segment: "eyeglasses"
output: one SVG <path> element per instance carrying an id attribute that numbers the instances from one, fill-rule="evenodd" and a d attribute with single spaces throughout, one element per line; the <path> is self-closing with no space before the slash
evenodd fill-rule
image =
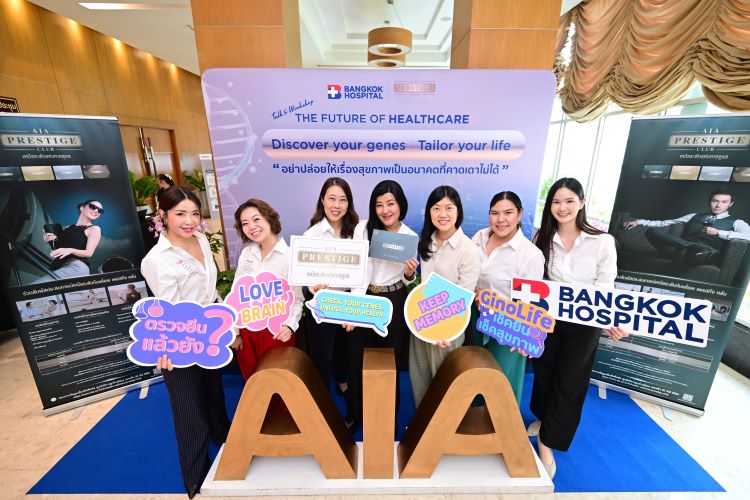
<path id="1" fill-rule="evenodd" d="M 92 203 L 88 203 L 87 206 L 89 209 L 97 211 L 99 214 L 103 214 L 104 210 L 102 207 L 95 205 Z"/>

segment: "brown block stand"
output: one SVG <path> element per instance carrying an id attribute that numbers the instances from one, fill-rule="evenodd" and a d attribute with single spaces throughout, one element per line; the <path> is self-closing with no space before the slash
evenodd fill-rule
<path id="1" fill-rule="evenodd" d="M 363 458 L 364 479 L 392 479 L 394 474 L 394 438 L 397 372 L 395 361 L 394 350 L 390 348 L 367 348 L 364 353 L 363 374 Z"/>
<path id="2" fill-rule="evenodd" d="M 261 360 L 256 371 L 247 382 L 241 396 L 215 476 L 215 480 L 244 480 L 254 456 L 264 456 L 275 457 L 313 455 L 328 479 L 354 479 L 357 475 L 357 448 L 337 410 L 329 392 L 308 356 L 299 349 L 290 347 L 278 347 L 267 352 Z"/>
<path id="3" fill-rule="evenodd" d="M 510 477 L 540 478 L 533 454 L 513 392 L 505 376 L 490 353 L 481 347 L 462 347 L 449 354 L 443 362 L 417 410 L 398 448 L 400 478 L 430 478 L 443 454 L 472 455 L 502 454 Z M 486 403 L 484 407 L 471 408 L 471 404 L 477 395 L 482 395 Z"/>

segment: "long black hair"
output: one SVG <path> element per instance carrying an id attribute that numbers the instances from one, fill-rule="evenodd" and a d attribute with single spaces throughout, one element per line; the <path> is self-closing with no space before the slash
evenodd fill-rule
<path id="1" fill-rule="evenodd" d="M 424 215 L 424 221 L 418 245 L 418 252 L 423 261 L 427 261 L 431 258 L 432 252 L 430 248 L 432 234 L 437 230 L 432 222 L 431 215 L 431 208 L 444 198 L 448 198 L 457 206 L 457 218 L 455 224 L 456 230 L 460 227 L 463 220 L 463 210 L 461 200 L 458 192 L 451 186 L 444 185 L 436 188 L 430 193 L 426 203 Z"/>
<path id="2" fill-rule="evenodd" d="M 552 251 L 552 241 L 558 229 L 558 224 L 551 212 L 551 207 L 553 199 L 558 190 L 562 188 L 566 188 L 572 191 L 578 196 L 579 200 L 584 200 L 584 191 L 580 182 L 574 178 L 560 178 L 550 188 L 547 194 L 542 215 L 541 225 L 533 240 L 536 245 L 543 253 L 545 260 L 545 269 L 544 278 L 549 280 L 549 267 Z M 575 221 L 576 227 L 581 231 L 585 233 L 594 235 L 604 233 L 587 222 L 585 204 L 577 213 Z"/>
<path id="3" fill-rule="evenodd" d="M 371 240 L 375 229 L 383 230 L 384 226 L 376 214 L 376 202 L 377 198 L 388 193 L 392 193 L 400 209 L 399 222 L 404 219 L 408 210 L 408 202 L 401 186 L 396 181 L 390 180 L 385 180 L 380 182 L 374 187 L 370 197 L 369 210 L 369 215 L 367 227 L 368 240 Z"/>
<path id="4" fill-rule="evenodd" d="M 317 202 L 316 211 L 310 221 L 310 227 L 318 223 L 325 217 L 325 213 L 323 205 L 323 199 L 328 189 L 333 186 L 339 186 L 344 192 L 348 202 L 347 210 L 342 218 L 341 237 L 345 239 L 352 238 L 355 228 L 359 221 L 359 217 L 354 207 L 354 203 L 351 189 L 348 183 L 344 179 L 337 177 L 331 177 L 325 181 L 321 189 Z"/>

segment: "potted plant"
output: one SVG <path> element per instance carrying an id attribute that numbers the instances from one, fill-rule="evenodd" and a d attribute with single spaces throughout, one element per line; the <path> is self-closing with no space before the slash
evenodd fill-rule
<path id="1" fill-rule="evenodd" d="M 202 170 L 195 170 L 193 175 L 185 174 L 183 177 L 186 183 L 192 186 L 196 192 L 195 194 L 199 199 L 201 203 L 201 213 L 202 217 L 206 218 L 210 217 L 210 212 L 208 204 L 208 200 L 206 192 L 204 175 Z"/>
<path id="2" fill-rule="evenodd" d="M 131 170 L 129 174 L 134 197 L 138 210 L 146 209 L 150 210 L 153 208 L 151 204 L 153 197 L 158 192 L 158 184 L 156 178 L 152 176 L 145 176 L 138 178 L 136 176 Z"/>

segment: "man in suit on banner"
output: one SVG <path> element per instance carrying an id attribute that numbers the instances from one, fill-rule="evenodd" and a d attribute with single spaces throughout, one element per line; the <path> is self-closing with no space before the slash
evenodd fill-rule
<path id="1" fill-rule="evenodd" d="M 689 265 L 707 264 L 716 260 L 722 250 L 724 240 L 739 239 L 750 240 L 750 225 L 742 220 L 734 217 L 728 212 L 734 201 L 734 193 L 722 188 L 713 191 L 709 197 L 709 213 L 692 213 L 673 220 L 653 220 L 641 219 L 631 220 L 623 224 L 626 230 L 640 225 L 649 227 L 645 233 L 646 237 L 659 253 L 666 256 L 675 257 Z M 656 229 L 680 223 L 686 224 L 682 233 L 679 237 Z"/>

